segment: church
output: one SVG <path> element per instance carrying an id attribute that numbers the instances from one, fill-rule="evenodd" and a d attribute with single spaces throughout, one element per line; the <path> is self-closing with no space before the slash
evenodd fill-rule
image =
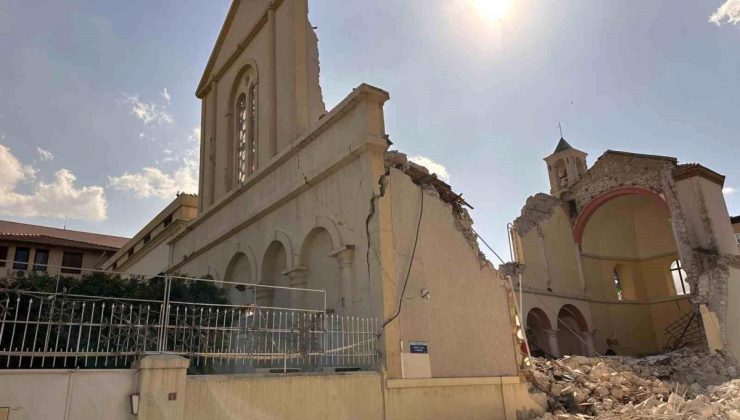
<path id="1" fill-rule="evenodd" d="M 722 191 L 725 177 L 697 163 L 681 164 L 673 157 L 607 150 L 589 167 L 586 153 L 572 147 L 562 136 L 553 152 L 544 159 L 550 182 L 550 194 L 540 193 L 530 197 L 509 230 L 516 263 L 511 268 L 518 279 L 529 346 L 533 354 L 557 356 L 570 354 L 593 355 L 646 355 L 668 351 L 684 346 L 695 346 L 740 354 L 740 337 L 736 326 L 740 319 L 740 254 Z"/>
<path id="2" fill-rule="evenodd" d="M 242 285 L 270 285 L 279 289 L 254 296 L 259 306 L 319 310 L 328 314 L 376 319 L 379 361 L 361 368 L 381 375 L 384 408 L 385 418 L 491 418 L 514 418 L 516 410 L 531 408 L 526 382 L 520 377 L 523 355 L 512 290 L 479 249 L 464 199 L 425 168 L 407 160 L 404 154 L 393 150 L 384 122 L 384 104 L 390 97 L 387 91 L 361 83 L 334 108 L 326 111 L 322 98 L 317 37 L 308 19 L 308 0 L 234 0 L 196 91 L 201 103 L 200 173 L 198 197 L 181 195 L 106 263 L 108 270 L 147 274 L 168 273 L 223 281 L 233 297 L 245 289 Z M 290 292 L 297 290 L 325 290 L 325 302 L 313 302 Z"/>

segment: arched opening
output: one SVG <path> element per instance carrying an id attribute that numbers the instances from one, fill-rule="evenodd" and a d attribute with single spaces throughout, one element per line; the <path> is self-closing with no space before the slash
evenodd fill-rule
<path id="1" fill-rule="evenodd" d="M 557 179 L 558 184 L 558 188 L 564 188 L 568 186 L 568 176 L 565 162 L 563 159 L 559 159 L 556 163 L 554 167 L 555 172 Z"/>
<path id="2" fill-rule="evenodd" d="M 670 213 L 657 196 L 633 193 L 618 195 L 604 201 L 595 198 L 597 207 L 584 209 L 577 222 L 576 230 L 582 229 L 581 249 L 584 273 L 588 289 L 597 297 L 613 300 L 619 295 L 625 300 L 635 300 L 650 301 L 676 295 L 676 290 L 670 272 L 665 268 L 676 259 L 677 249 L 670 221 Z M 582 218 L 586 218 L 585 223 L 581 228 Z M 677 290 L 682 290 L 680 284 Z M 583 214 L 589 212 L 588 216 Z"/>
<path id="3" fill-rule="evenodd" d="M 239 251 L 231 260 L 227 268 L 224 280 L 228 289 L 229 303 L 236 305 L 250 305 L 256 303 L 256 297 L 254 287 L 244 286 L 247 284 L 253 284 L 252 272 L 253 268 L 247 256 L 243 253 Z M 233 283 L 242 283 L 240 284 L 231 284 Z"/>
<path id="4" fill-rule="evenodd" d="M 304 241 L 301 251 L 301 263 L 307 267 L 307 287 L 311 289 L 326 290 L 326 312 L 342 312 L 345 305 L 341 291 L 341 274 L 337 259 L 331 255 L 334 250 L 331 235 L 323 228 L 315 228 L 308 235 Z M 309 304 L 309 308 L 318 308 L 323 306 L 323 302 L 317 301 L 323 297 L 312 292 Z"/>
<path id="5" fill-rule="evenodd" d="M 587 170 L 586 164 L 584 160 L 576 156 L 575 161 L 576 159 L 576 164 L 578 176 L 580 178 Z"/>
<path id="6" fill-rule="evenodd" d="M 261 278 L 259 284 L 271 286 L 288 286 L 287 281 L 282 273 L 286 271 L 287 267 L 287 258 L 286 251 L 282 243 L 278 241 L 273 241 L 268 247 L 264 255 L 261 274 Z M 288 291 L 270 288 L 259 288 L 257 292 L 257 302 L 259 306 L 286 307 L 290 307 L 290 295 Z"/>
<path id="7" fill-rule="evenodd" d="M 587 350 L 584 344 L 582 333 L 586 333 L 589 331 L 586 319 L 578 308 L 570 304 L 566 304 L 560 310 L 558 314 L 558 344 L 561 355 L 574 355 L 576 354 L 583 355 L 587 354 Z"/>
<path id="8" fill-rule="evenodd" d="M 671 263 L 670 268 L 671 277 L 673 281 L 675 291 L 677 295 L 686 295 L 691 292 L 689 284 L 687 280 L 687 275 L 683 268 L 679 259 L 676 259 Z"/>
<path id="9" fill-rule="evenodd" d="M 529 311 L 526 320 L 526 330 L 528 343 L 533 356 L 542 357 L 548 354 L 554 355 L 558 352 L 550 348 L 550 343 L 549 343 L 546 331 L 552 329 L 552 326 L 548 317 L 542 309 L 538 308 L 534 308 Z"/>

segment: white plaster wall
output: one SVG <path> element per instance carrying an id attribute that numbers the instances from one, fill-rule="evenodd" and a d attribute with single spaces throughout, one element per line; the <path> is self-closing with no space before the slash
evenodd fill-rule
<path id="1" fill-rule="evenodd" d="M 38 420 L 95 419 L 130 420 L 129 395 L 136 390 L 136 370 L 6 370 L 0 373 L 0 406 L 11 408 L 10 420 Z"/>

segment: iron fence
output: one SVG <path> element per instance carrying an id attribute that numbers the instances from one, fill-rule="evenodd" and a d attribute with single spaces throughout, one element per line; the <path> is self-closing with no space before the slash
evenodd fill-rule
<path id="1" fill-rule="evenodd" d="M 162 296 L 157 299 L 109 296 L 101 295 L 79 294 L 60 286 L 61 277 L 55 277 L 53 291 L 22 289 L 11 280 L 0 284 L 0 368 L 127 368 L 144 355 L 158 353 L 181 355 L 191 359 L 191 373 L 272 372 L 373 369 L 377 363 L 378 354 L 376 333 L 378 326 L 377 319 L 325 313 L 325 291 L 170 276 L 147 278 L 117 274 L 113 281 L 157 284 Z"/>

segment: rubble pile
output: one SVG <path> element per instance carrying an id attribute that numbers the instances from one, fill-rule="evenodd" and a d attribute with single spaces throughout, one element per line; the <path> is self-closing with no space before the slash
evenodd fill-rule
<path id="1" fill-rule="evenodd" d="M 721 354 L 707 355 L 686 348 L 662 355 L 638 358 L 616 356 L 597 358 L 575 356 L 554 360 L 533 358 L 533 368 L 528 374 L 533 390 L 544 393 L 547 397 L 548 412 L 542 419 L 562 419 L 591 417 L 600 418 L 649 418 L 692 419 L 715 418 L 740 420 L 740 381 L 734 360 Z"/>

